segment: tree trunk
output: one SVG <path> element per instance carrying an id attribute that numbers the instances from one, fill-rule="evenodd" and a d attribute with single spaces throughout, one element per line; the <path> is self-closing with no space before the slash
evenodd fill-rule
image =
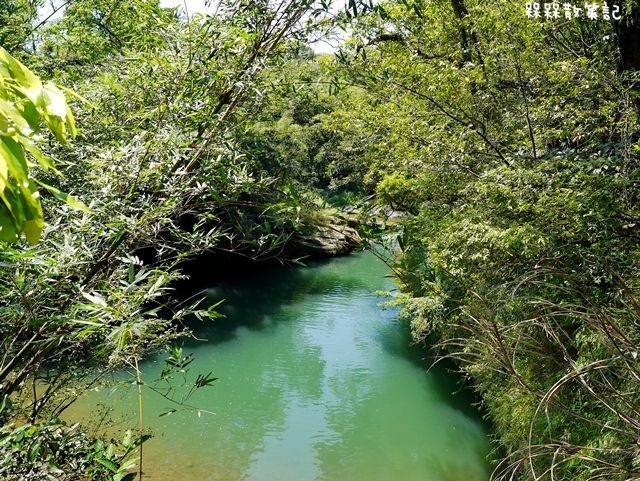
<path id="1" fill-rule="evenodd" d="M 640 70 L 640 4 L 633 0 L 634 3 L 629 14 L 625 15 L 620 21 L 615 23 L 620 56 L 619 61 L 619 68 L 621 72 Z"/>
<path id="2" fill-rule="evenodd" d="M 640 5 L 637 0 L 626 0 L 633 2 L 630 13 L 624 15 L 620 20 L 615 23 L 615 29 L 619 51 L 618 70 L 621 74 L 640 71 Z M 625 81 L 629 91 L 629 98 L 636 111 L 636 115 L 640 118 L 640 81 L 632 79 Z M 620 9 L 624 10 L 625 6 L 623 2 Z"/>
<path id="3" fill-rule="evenodd" d="M 469 13 L 463 0 L 450 0 L 451 5 L 456 19 L 461 40 L 462 52 L 462 65 L 472 62 L 472 48 L 476 50 L 478 64 L 483 65 L 483 60 L 479 50 L 479 43 L 475 32 L 468 32 L 463 22 Z"/>
<path id="4" fill-rule="evenodd" d="M 462 0 L 451 0 L 451 5 L 455 16 L 458 23 L 458 28 L 460 35 L 461 39 L 462 53 L 462 60 L 463 64 L 470 63 L 471 61 L 471 51 L 469 47 L 469 43 L 467 31 L 462 23 L 463 18 L 468 14 L 468 12 Z"/>

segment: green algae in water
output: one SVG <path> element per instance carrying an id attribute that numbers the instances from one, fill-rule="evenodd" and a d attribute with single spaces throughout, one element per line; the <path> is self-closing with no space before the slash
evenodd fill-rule
<path id="1" fill-rule="evenodd" d="M 458 389 L 450 374 L 436 369 L 426 373 L 425 364 L 410 347 L 406 329 L 397 321 L 395 311 L 381 309 L 375 291 L 393 288 L 386 266 L 370 254 L 358 254 L 325 262 L 310 268 L 271 270 L 211 289 L 208 294 L 213 302 L 223 298 L 225 318 L 199 328 L 196 336 L 209 342 L 186 341 L 184 351 L 196 354 L 191 372 L 212 373 L 220 379 L 210 388 L 200 389 L 190 403 L 214 413 L 198 415 L 187 411 L 161 416 L 173 407 L 163 398 L 149 391 L 145 392 L 145 421 L 156 436 L 145 444 L 145 473 L 148 480 L 215 481 L 485 481 L 490 477 L 487 456 L 490 449 L 485 430 L 472 409 L 460 409 L 460 399 L 453 398 L 451 392 Z M 68 419 L 93 419 L 97 403 L 113 405 L 112 419 L 127 419 L 121 428 L 136 427 L 137 405 L 134 390 L 104 390 L 84 396 L 67 415 Z M 165 355 L 142 364 L 143 375 L 149 379 L 159 376 Z"/>

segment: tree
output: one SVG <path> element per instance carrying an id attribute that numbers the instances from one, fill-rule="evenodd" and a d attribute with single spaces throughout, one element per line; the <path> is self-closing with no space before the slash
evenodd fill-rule
<path id="1" fill-rule="evenodd" d="M 41 0 L 4 0 L 0 5 L 0 45 L 8 51 L 14 54 L 26 47 L 25 43 L 32 33 L 33 23 L 37 19 L 38 10 L 44 2 Z"/>
<path id="2" fill-rule="evenodd" d="M 160 46 L 163 42 L 161 28 L 176 20 L 171 10 L 160 8 L 158 0 L 75 0 L 67 5 L 62 17 L 42 29 L 39 51 L 45 54 L 45 61 L 48 69 L 77 65 L 93 66 L 107 57 L 115 55 L 135 46 Z"/>
<path id="3" fill-rule="evenodd" d="M 71 84 L 75 92 L 92 102 L 78 102 L 73 109 L 83 127 L 71 150 L 57 141 L 40 147 L 51 157 L 57 157 L 61 177 L 52 169 L 38 171 L 38 178 L 61 191 L 70 191 L 91 203 L 91 213 L 79 212 L 62 205 L 44 206 L 49 222 L 43 226 L 42 241 L 32 247 L 21 244 L 6 247 L 1 251 L 0 288 L 0 401 L 12 406 L 8 414 L 34 422 L 43 417 L 56 416 L 69 402 L 64 389 L 73 384 L 73 396 L 107 372 L 127 366 L 179 336 L 189 334 L 183 323 L 190 313 L 205 318 L 213 313 L 197 309 L 197 303 L 183 303 L 171 296 L 171 284 L 185 277 L 179 269 L 187 260 L 213 252 L 236 252 L 253 259 L 278 258 L 285 243 L 303 225 L 300 199 L 252 169 L 235 140 L 235 132 L 261 107 L 260 78 L 267 67 L 277 62 L 315 26 L 314 8 L 319 15 L 324 8 L 312 2 L 286 1 L 279 2 L 221 1 L 217 17 L 196 17 L 190 24 L 174 17 L 172 13 L 157 15 L 153 2 L 111 2 L 135 7 L 150 14 L 143 19 L 153 23 L 143 35 L 127 35 L 128 10 L 99 19 L 122 41 L 122 45 L 99 32 L 88 10 L 69 10 L 59 28 L 85 22 L 78 30 L 96 34 L 95 51 L 82 52 L 82 62 L 59 61 L 74 54 L 65 46 L 79 40 L 61 37 L 58 49 L 53 36 L 46 40 L 42 58 L 34 57 L 46 73 Z M 54 110 L 47 118 L 58 132 L 70 134 L 71 118 L 53 118 L 63 110 Z M 54 466 L 44 452 L 37 452 L 40 467 Z M 21 396 L 28 387 L 35 396 Z M 48 83 L 40 88 L 48 93 Z"/>
<path id="4" fill-rule="evenodd" d="M 291 232 L 263 234 L 255 219 L 267 208 L 261 200 L 274 200 L 269 192 L 270 181 L 256 182 L 237 159 L 233 144 L 221 142 L 237 110 L 267 62 L 282 52 L 287 40 L 305 33 L 298 26 L 312 2 L 283 2 L 279 4 L 229 1 L 220 5 L 220 15 L 198 23 L 181 24 L 173 17 L 157 17 L 155 27 L 164 34 L 139 43 L 121 37 L 128 58 L 116 58 L 102 69 L 100 75 L 77 83 L 78 90 L 92 97 L 95 103 L 82 105 L 85 136 L 71 152 L 53 148 L 70 164 L 56 186 L 73 187 L 89 196 L 92 191 L 103 192 L 96 202 L 110 207 L 91 217 L 92 229 L 81 229 L 74 241 L 84 246 L 75 262 L 88 266 L 82 275 L 74 274 L 69 300 L 58 303 L 58 312 L 36 330 L 35 338 L 14 349 L 17 356 L 0 368 L 0 391 L 10 395 L 46 356 L 59 356 L 59 348 L 40 341 L 48 336 L 56 336 L 75 325 L 64 320 L 75 303 L 86 303 L 86 290 L 110 286 L 111 276 L 122 275 L 122 256 L 131 256 L 153 244 L 159 250 L 144 260 L 171 269 L 178 260 L 216 244 L 228 227 L 237 227 L 246 235 L 247 249 L 255 249 L 256 257 L 278 247 Z M 27 127 L 37 132 L 35 121 L 42 117 L 62 143 L 67 140 L 67 129 L 74 134 L 73 117 L 58 90 L 51 84 L 42 84 L 38 78 L 17 62 L 9 58 L 7 75 L 21 82 L 11 86 L 11 94 L 22 103 L 14 119 L 28 118 L 10 134 L 46 168 L 53 172 L 51 159 L 35 148 Z M 7 181 L 4 192 L 18 190 L 26 200 L 10 198 L 4 203 L 17 228 L 4 227 L 6 239 L 14 239 L 22 227 L 31 241 L 36 242 L 43 224 L 34 182 L 16 187 Z M 85 11 L 71 10 L 66 14 L 69 25 L 86 21 Z M 136 319 L 118 316 L 117 326 L 127 333 Z M 105 161 L 115 145 L 131 154 Z M 26 170 L 12 169 L 17 160 L 10 158 L 11 176 L 26 178 Z M 49 273 L 50 278 L 68 278 L 69 272 Z M 162 286 L 173 276 L 162 276 L 160 267 L 153 275 L 162 277 Z M 46 287 L 39 302 L 51 303 Z M 24 202 L 23 210 L 11 211 L 14 202 Z M 113 32 L 126 29 L 126 23 L 111 26 Z M 93 109 L 100 105 L 105 115 L 95 116 Z M 257 201 L 241 199 L 251 192 Z M 130 21 L 123 12 L 114 19 Z M 55 220 L 71 222 L 64 214 Z M 147 2 L 132 2 L 144 9 Z M 16 153 L 21 167 L 27 163 Z M 50 267 L 57 271 L 67 262 Z M 225 218 L 229 225 L 220 224 L 218 218 Z M 286 216 L 281 217 L 283 224 L 290 224 Z M 18 373 L 11 373 L 16 366 L 21 366 Z M 17 301 L 22 293 L 13 291 Z M 11 383 L 3 381 L 15 374 Z M 38 318 L 37 309 L 29 314 Z M 235 211 L 242 205 L 246 212 Z"/>

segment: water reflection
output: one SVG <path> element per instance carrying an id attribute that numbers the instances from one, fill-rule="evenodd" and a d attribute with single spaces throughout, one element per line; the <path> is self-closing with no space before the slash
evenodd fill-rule
<path id="1" fill-rule="evenodd" d="M 394 312 L 380 310 L 374 291 L 392 287 L 384 277 L 387 268 L 370 255 L 359 255 L 330 261 L 313 268 L 266 272 L 235 285 L 219 286 L 209 291 L 212 300 L 227 299 L 222 310 L 228 318 L 211 325 L 198 325 L 197 336 L 210 339 L 206 344 L 191 339 L 185 349 L 195 352 L 194 370 L 213 373 L 220 379 L 214 388 L 200 391 L 191 403 L 216 413 L 213 417 L 183 412 L 157 417 L 169 407 L 164 399 L 145 392 L 145 416 L 158 434 L 145 449 L 147 475 L 153 480 L 270 481 L 365 481 L 485 481 L 488 477 L 485 457 L 489 447 L 480 424 L 455 407 L 450 398 L 451 382 L 441 382 L 446 372 L 427 373 L 408 347 L 406 334 L 395 318 Z M 72 416 L 89 412 L 96 401 L 110 402 L 107 390 L 85 399 Z M 136 408 L 133 390 L 124 402 L 118 401 L 116 416 Z M 144 364 L 145 377 L 157 376 L 162 366 L 161 358 Z"/>

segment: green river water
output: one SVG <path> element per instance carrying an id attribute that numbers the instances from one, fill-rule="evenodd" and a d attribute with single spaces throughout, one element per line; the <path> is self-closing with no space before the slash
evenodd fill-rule
<path id="1" fill-rule="evenodd" d="M 465 393 L 451 394 L 459 389 L 454 376 L 442 368 L 426 372 L 426 362 L 420 359 L 420 351 L 409 346 L 407 328 L 397 321 L 395 310 L 382 310 L 376 291 L 394 289 L 386 266 L 369 252 L 322 262 L 312 267 L 269 270 L 212 288 L 207 293 L 212 301 L 226 299 L 221 310 L 227 317 L 209 324 L 196 324 L 196 334 L 209 342 L 187 340 L 183 350 L 196 355 L 190 371 L 214 374 L 218 378 L 213 387 L 200 389 L 188 402 L 216 414 L 179 411 L 167 416 L 158 416 L 172 407 L 168 401 L 149 391 L 144 392 L 144 419 L 155 436 L 144 444 L 145 479 L 159 481 L 486 481 L 490 471 L 486 459 L 489 449 L 486 432 Z M 133 388 L 102 388 L 83 397 L 66 414 L 67 419 L 97 422 L 101 403 L 113 407 L 108 417 L 116 422 L 107 432 L 137 426 L 137 391 Z M 144 379 L 158 378 L 166 354 L 141 364 Z"/>

